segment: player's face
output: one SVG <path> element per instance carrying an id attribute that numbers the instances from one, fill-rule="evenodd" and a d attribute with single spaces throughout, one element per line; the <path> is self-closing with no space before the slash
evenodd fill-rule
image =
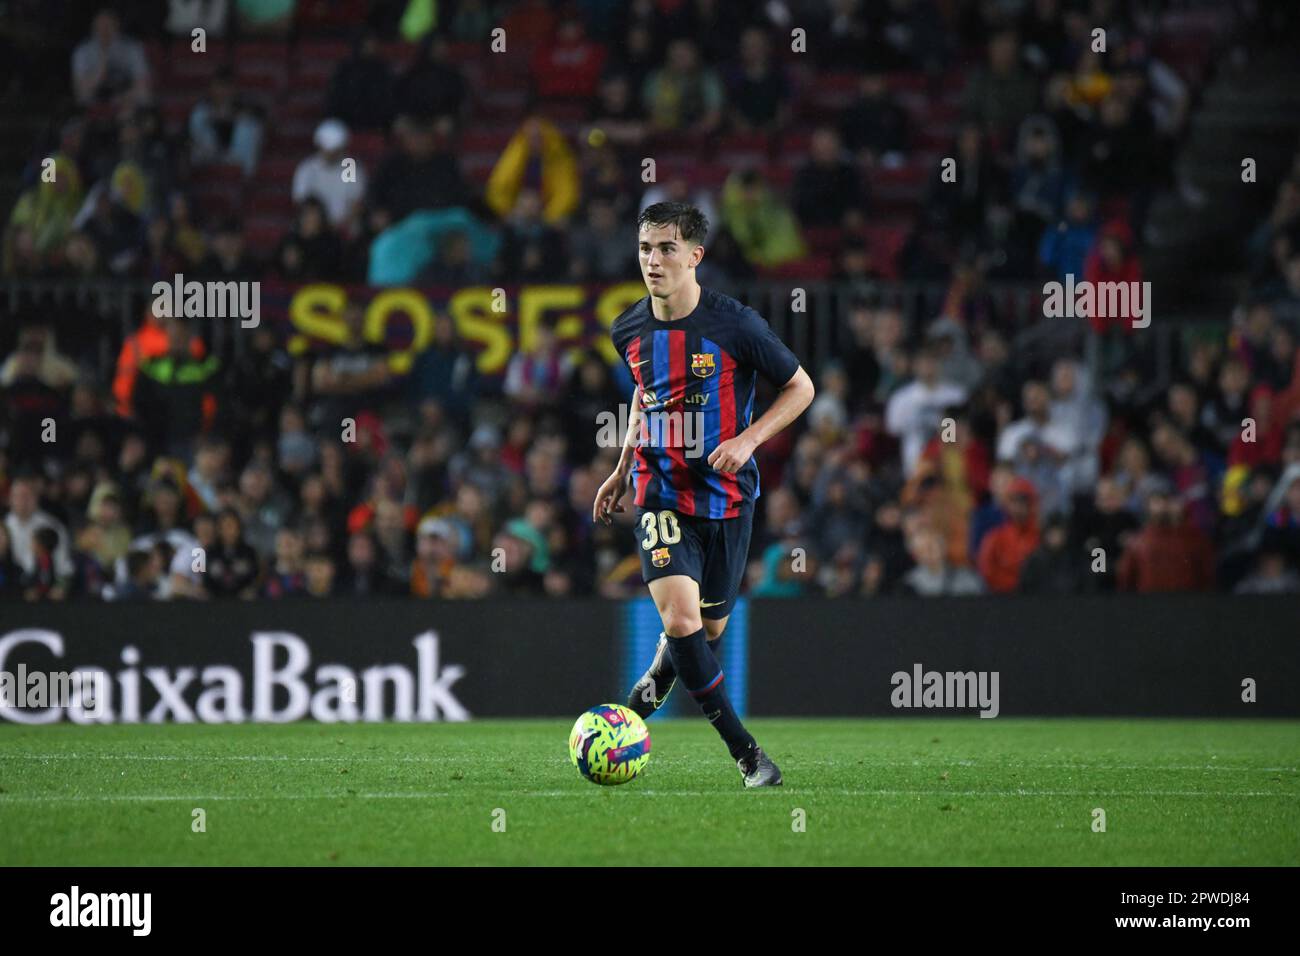
<path id="1" fill-rule="evenodd" d="M 651 295 L 666 297 L 672 294 L 689 276 L 704 254 L 702 246 L 689 243 L 680 238 L 675 225 L 646 225 L 642 227 L 639 236 L 639 261 L 644 280 Z"/>

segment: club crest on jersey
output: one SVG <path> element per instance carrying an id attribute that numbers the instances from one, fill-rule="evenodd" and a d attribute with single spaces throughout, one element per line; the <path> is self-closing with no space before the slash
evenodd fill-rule
<path id="1" fill-rule="evenodd" d="M 666 547 L 652 550 L 651 559 L 653 566 L 660 568 L 667 566 L 670 562 L 671 558 L 669 549 Z"/>
<path id="2" fill-rule="evenodd" d="M 714 353 L 692 353 L 691 369 L 694 375 L 701 378 L 708 378 L 716 371 L 715 358 Z"/>

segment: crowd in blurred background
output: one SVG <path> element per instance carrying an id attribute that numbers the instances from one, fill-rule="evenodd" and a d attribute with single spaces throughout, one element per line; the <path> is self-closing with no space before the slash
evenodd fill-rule
<path id="1" fill-rule="evenodd" d="M 812 373 L 819 396 L 801 421 L 758 451 L 763 490 L 745 589 L 754 596 L 1300 590 L 1300 154 L 1253 236 L 1248 291 L 1227 323 L 1179 348 L 1171 387 L 1151 390 L 1128 315 L 1090 323 L 1103 345 L 1100 377 L 1075 354 L 1023 362 L 985 279 L 1140 281 L 1149 207 L 1158 190 L 1197 191 L 1171 172 L 1195 93 L 1195 77 L 1160 59 L 1129 4 L 1110 2 L 656 2 L 156 3 L 85 13 L 60 81 L 74 107 L 33 148 L 3 236 L 7 278 L 276 280 L 424 286 L 636 279 L 635 214 L 665 197 L 695 201 L 714 223 L 699 280 L 708 285 L 761 277 L 829 277 L 851 290 L 835 319 L 849 345 Z M 438 315 L 432 344 L 405 369 L 362 334 L 363 309 L 346 307 L 347 344 L 291 353 L 278 325 L 233 331 L 218 348 L 205 321 L 142 317 L 138 328 L 113 340 L 109 361 L 70 311 L 11 310 L 0 373 L 0 598 L 32 601 L 397 596 L 464 598 L 517 594 L 632 596 L 643 592 L 630 514 L 609 528 L 591 523 L 591 503 L 617 452 L 597 445 L 599 416 L 631 398 L 626 372 L 541 330 L 534 351 L 513 355 L 503 376 L 483 376 L 450 317 Z M 316 65 L 323 86 L 307 149 L 285 161 L 273 110 L 238 61 L 209 70 L 197 99 L 169 119 L 150 53 L 198 26 L 219 37 L 355 38 L 337 62 Z M 476 175 L 462 169 L 468 146 L 490 121 L 463 64 L 499 23 L 528 55 L 517 114 Z M 895 306 L 873 283 L 897 278 L 945 283 L 950 290 L 937 314 L 918 316 Z M 905 111 L 894 93 L 905 86 L 925 100 L 956 76 L 955 113 Z M 276 161 L 283 165 L 271 208 L 291 211 L 281 233 L 249 198 Z M 818 56 L 810 79 L 782 51 L 792 26 L 805 24 Z M 847 75 L 850 97 L 804 114 L 810 88 Z M 647 187 L 639 158 L 677 151 L 681 171 Z M 961 173 L 952 183 L 931 160 L 938 134 Z M 385 54 L 395 43 L 414 51 L 399 71 Z M 1096 25 L 1108 30 L 1108 54 L 1091 49 Z M 915 194 L 889 190 L 920 169 Z"/>

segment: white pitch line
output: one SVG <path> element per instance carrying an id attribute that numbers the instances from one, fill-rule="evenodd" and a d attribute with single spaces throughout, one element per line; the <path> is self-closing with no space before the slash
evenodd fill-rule
<path id="1" fill-rule="evenodd" d="M 121 802 L 184 802 L 199 805 L 205 802 L 224 801 L 254 802 L 265 801 L 291 801 L 351 799 L 432 799 L 456 796 L 449 792 L 430 792 L 425 793 L 288 794 L 250 795 L 142 795 L 138 794 L 66 795 L 20 795 L 0 794 L 0 804 L 9 803 Z"/>
<path id="2" fill-rule="evenodd" d="M 434 763 L 472 760 L 476 762 L 518 762 L 514 757 L 473 754 L 443 755 L 439 754 L 359 755 L 350 754 L 335 756 L 297 755 L 227 755 L 215 754 L 179 755 L 88 753 L 0 753 L 0 759 L 49 761 L 64 760 L 106 760 L 211 763 L 228 762 L 324 763 L 372 762 L 377 763 Z M 1001 771 L 1010 770 L 1151 771 L 1186 772 L 1214 771 L 1275 773 L 1298 773 L 1299 767 L 1253 767 L 1212 764 L 1198 765 L 1143 765 L 1047 763 L 1020 763 L 990 762 L 982 765 L 970 760 L 948 760 L 936 757 L 920 761 L 874 761 L 861 764 L 864 769 L 881 768 L 933 768 L 937 767 L 994 768 Z M 803 761 L 802 766 L 857 766 L 846 761 Z"/>
<path id="3" fill-rule="evenodd" d="M 1267 791 L 1198 791 L 1176 790 L 1102 791 L 1082 790 L 1027 790 L 854 789 L 798 790 L 791 789 L 782 792 L 800 797 L 837 796 L 890 797 L 896 796 L 989 797 L 1085 797 L 1094 798 L 1171 797 L 1234 798 L 1286 797 L 1300 799 L 1296 794 Z M 129 794 L 67 795 L 30 795 L 0 794 L 0 803 L 155 802 L 186 802 L 198 805 L 204 802 L 221 801 L 256 802 L 260 801 L 361 800 L 399 800 L 456 798 L 469 801 L 481 798 L 478 794 L 442 792 L 391 792 L 242 795 L 151 795 Z M 743 795 L 744 791 L 685 791 L 630 788 L 618 792 L 645 797 L 680 797 L 693 798 Z M 583 788 L 573 790 L 519 791 L 495 800 L 514 798 L 578 798 Z"/>

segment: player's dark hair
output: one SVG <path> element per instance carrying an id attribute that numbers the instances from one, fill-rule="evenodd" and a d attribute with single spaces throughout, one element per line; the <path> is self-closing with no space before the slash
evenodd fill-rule
<path id="1" fill-rule="evenodd" d="M 638 233 L 645 225 L 659 226 L 674 225 L 681 239 L 689 243 L 702 244 L 708 232 L 709 223 L 706 216 L 697 208 L 689 203 L 679 202 L 663 202 L 650 205 L 639 216 L 637 222 Z"/>

